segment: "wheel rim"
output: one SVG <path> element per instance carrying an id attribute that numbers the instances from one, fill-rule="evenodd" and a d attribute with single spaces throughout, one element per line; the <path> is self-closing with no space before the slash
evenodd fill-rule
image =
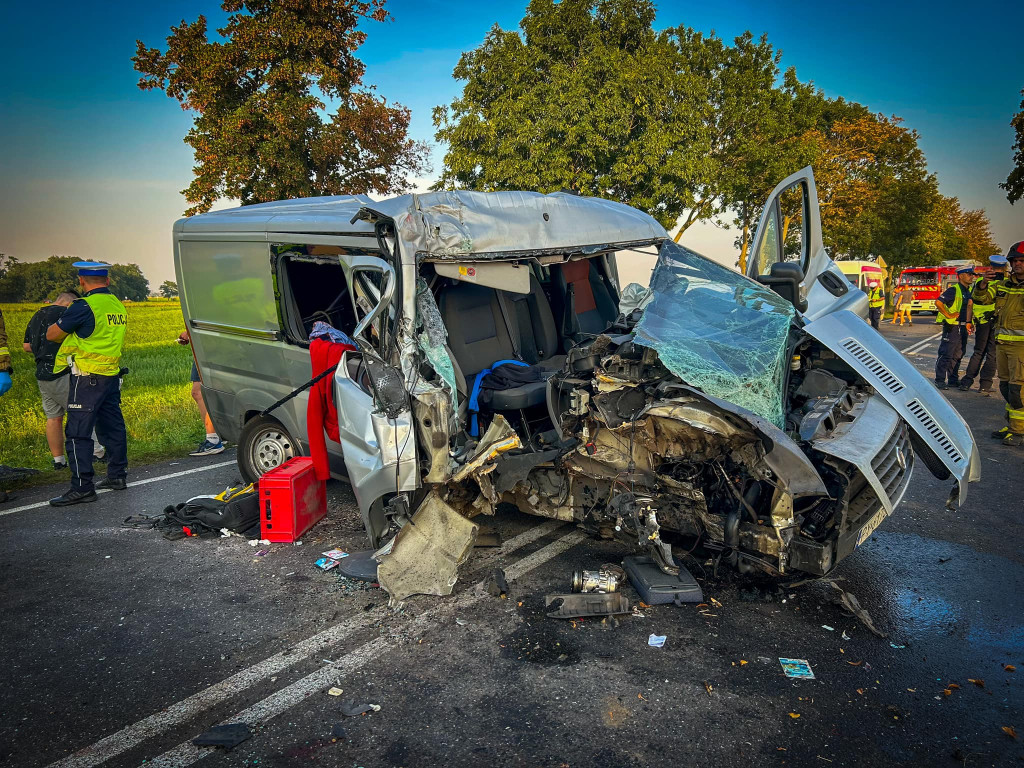
<path id="1" fill-rule="evenodd" d="M 251 466 L 261 475 L 279 466 L 296 455 L 291 437 L 285 432 L 278 428 L 268 428 L 259 432 L 254 436 L 250 453 Z"/>

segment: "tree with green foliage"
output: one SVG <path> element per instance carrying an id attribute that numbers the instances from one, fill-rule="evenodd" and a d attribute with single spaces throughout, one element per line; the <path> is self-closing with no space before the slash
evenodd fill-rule
<path id="1" fill-rule="evenodd" d="M 707 98 L 701 116 L 708 142 L 694 190 L 694 204 L 681 221 L 677 239 L 693 224 L 732 211 L 739 230 L 740 266 L 745 265 L 745 258 L 763 203 L 777 182 L 810 162 L 812 148 L 804 133 L 815 124 L 822 97 L 812 85 L 799 82 L 793 69 L 780 72 L 781 51 L 775 50 L 764 35 L 756 40 L 749 31 L 735 38 L 731 46 L 713 34 L 705 35 L 685 26 L 668 30 L 677 52 L 677 67 L 698 84 L 693 90 Z"/>
<path id="2" fill-rule="evenodd" d="M 999 185 L 1007 194 L 1007 199 L 1012 204 L 1024 197 L 1024 99 L 1020 104 L 1020 111 L 1011 119 L 1011 125 L 1015 132 L 1013 167 L 1008 176 L 1006 182 Z M 1020 93 L 1024 97 L 1024 89 Z"/>
<path id="3" fill-rule="evenodd" d="M 73 264 L 81 258 L 55 255 L 43 261 L 33 262 L 21 262 L 13 259 L 0 278 L 0 302 L 43 302 L 53 298 L 62 291 L 72 289 L 77 290 L 79 286 L 78 273 Z M 115 263 L 110 270 L 111 291 L 120 298 L 135 301 L 144 301 L 148 298 L 149 284 L 137 264 L 120 265 Z"/>
<path id="4" fill-rule="evenodd" d="M 178 284 L 174 281 L 166 280 L 161 285 L 159 289 L 160 295 L 165 298 L 175 298 L 179 296 Z"/>
<path id="5" fill-rule="evenodd" d="M 109 271 L 110 291 L 122 300 L 139 301 L 147 301 L 149 294 L 149 283 L 136 263 L 126 265 L 114 264 Z"/>
<path id="6" fill-rule="evenodd" d="M 694 203 L 693 189 L 708 149 L 701 116 L 707 97 L 687 72 L 678 70 L 676 52 L 669 35 L 652 30 L 655 11 L 649 0 L 532 0 L 520 25 L 522 34 L 493 27 L 480 47 L 462 55 L 453 73 L 464 85 L 462 94 L 449 105 L 434 108 L 435 138 L 448 145 L 437 189 L 568 191 L 620 201 L 646 211 L 668 228 Z"/>
<path id="7" fill-rule="evenodd" d="M 217 30 L 220 39 L 208 40 L 206 16 L 171 29 L 165 52 L 138 42 L 133 62 L 143 90 L 161 90 L 197 116 L 185 140 L 195 153 L 194 179 L 184 193 L 189 206 L 186 215 L 208 211 L 220 197 L 234 198 L 246 204 L 299 197 L 374 192 L 389 195 L 408 190 L 411 177 L 427 172 L 427 146 L 408 138 L 409 109 L 388 102 L 362 83 L 365 66 L 354 54 L 367 37 L 358 24 L 389 19 L 382 0 L 223 0 L 222 9 L 231 15 L 226 25 Z M 321 115 L 329 106 L 332 111 L 326 121 Z"/>

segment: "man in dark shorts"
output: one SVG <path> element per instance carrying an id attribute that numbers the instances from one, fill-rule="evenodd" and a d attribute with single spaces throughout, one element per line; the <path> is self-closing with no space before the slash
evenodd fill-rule
<path id="1" fill-rule="evenodd" d="M 202 394 L 200 376 L 193 356 L 191 375 L 191 396 L 196 403 L 205 426 L 206 432 L 205 439 L 196 450 L 190 452 L 189 456 L 205 456 L 218 454 L 224 451 L 225 447 L 214 427 L 208 413 Z M 181 332 L 177 340 L 179 344 L 185 345 L 190 344 L 190 336 L 188 330 Z"/>
<path id="2" fill-rule="evenodd" d="M 54 372 L 55 359 L 61 344 L 46 338 L 47 328 L 59 320 L 66 310 L 80 295 L 74 291 L 66 291 L 61 293 L 49 304 L 39 309 L 32 317 L 26 327 L 23 343 L 23 349 L 34 356 L 36 367 L 35 374 L 46 419 L 45 435 L 53 460 L 53 470 L 67 469 L 63 420 L 67 410 L 69 390 L 69 370 L 65 369 L 58 373 Z M 105 452 L 93 430 L 93 451 L 94 461 L 104 461 Z"/>

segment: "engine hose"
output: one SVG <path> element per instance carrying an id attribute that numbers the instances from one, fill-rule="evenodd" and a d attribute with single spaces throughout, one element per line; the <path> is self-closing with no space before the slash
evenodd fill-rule
<path id="1" fill-rule="evenodd" d="M 754 569 L 746 561 L 740 558 L 739 545 L 739 528 L 741 516 L 739 505 L 728 513 L 726 517 L 725 528 L 725 543 L 731 550 L 729 557 L 730 563 L 739 573 L 744 574 L 751 572 Z"/>

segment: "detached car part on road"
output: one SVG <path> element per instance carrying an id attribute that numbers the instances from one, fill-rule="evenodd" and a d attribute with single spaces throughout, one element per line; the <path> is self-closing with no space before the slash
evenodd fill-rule
<path id="1" fill-rule="evenodd" d="M 627 539 L 648 552 L 667 574 L 679 569 L 672 548 L 698 549 L 743 572 L 825 574 L 858 546 L 900 502 L 918 460 L 940 479 L 952 479 L 951 503 L 963 503 L 969 482 L 980 478 L 978 450 L 967 425 L 936 389 L 864 321 L 866 297 L 850 285 L 823 249 L 814 176 L 808 168 L 782 181 L 768 200 L 752 246 L 749 273 L 741 276 L 671 241 L 654 218 L 619 203 L 564 194 L 443 192 L 373 202 L 365 198 L 321 198 L 251 206 L 184 219 L 175 226 L 175 256 L 182 299 L 213 421 L 229 439 L 241 439 L 239 458 L 244 474 L 256 475 L 306 446 L 302 398 L 272 421 L 255 415 L 309 375 L 304 340 L 315 320 L 325 320 L 354 337 L 360 350 L 345 353 L 333 379 L 341 436 L 333 467 L 343 461 L 379 562 L 379 580 L 396 601 L 416 593 L 449 594 L 476 536 L 475 518 L 508 501 L 533 515 L 580 523 L 596 535 Z M 657 255 L 650 288 L 619 285 L 618 266 L 625 259 L 650 259 Z M 486 373 L 504 361 L 519 362 L 523 379 L 487 389 Z"/>

